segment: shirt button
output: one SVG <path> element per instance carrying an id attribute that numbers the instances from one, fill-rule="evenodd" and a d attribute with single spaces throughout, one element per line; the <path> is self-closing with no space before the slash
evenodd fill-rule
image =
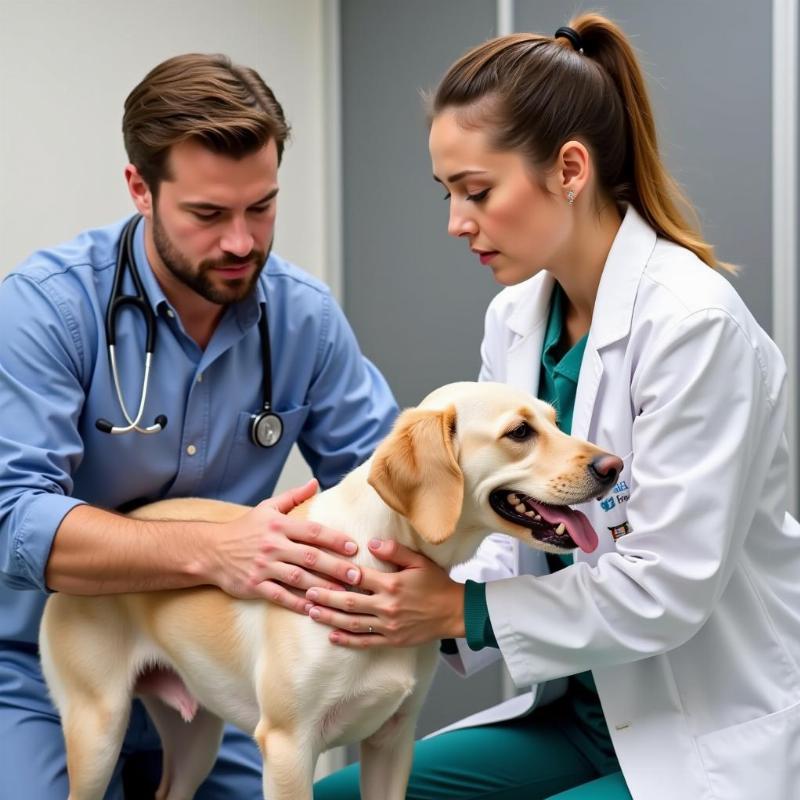
<path id="1" fill-rule="evenodd" d="M 197 383 L 202 383 L 203 379 L 203 373 L 199 373 L 196 380 L 197 380 Z"/>
<path id="2" fill-rule="evenodd" d="M 189 456 L 192 456 L 196 454 L 197 450 L 196 446 L 192 444 L 191 444 L 187 446 L 186 451 Z"/>
<path id="3" fill-rule="evenodd" d="M 175 318 L 175 314 L 173 310 L 169 308 L 167 308 L 166 311 L 167 316 L 171 318 Z"/>

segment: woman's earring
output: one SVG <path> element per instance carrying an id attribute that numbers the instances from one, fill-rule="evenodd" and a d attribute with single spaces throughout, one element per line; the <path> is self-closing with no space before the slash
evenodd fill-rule
<path id="1" fill-rule="evenodd" d="M 575 194 L 574 190 L 570 189 L 567 193 L 567 202 L 571 207 L 574 203 L 575 198 Z"/>

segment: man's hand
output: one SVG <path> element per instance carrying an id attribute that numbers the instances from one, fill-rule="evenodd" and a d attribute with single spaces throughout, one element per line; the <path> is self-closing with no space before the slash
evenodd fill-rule
<path id="1" fill-rule="evenodd" d="M 313 586 L 322 586 L 330 590 L 342 590 L 344 586 L 358 584 L 361 578 L 361 570 L 345 558 L 338 558 L 335 554 L 351 556 L 357 552 L 357 545 L 346 534 L 323 527 L 318 523 L 286 516 L 287 512 L 314 496 L 318 484 L 313 480 L 303 486 L 262 502 L 242 517 L 221 525 L 221 535 L 216 535 L 209 554 L 211 561 L 202 568 L 212 583 L 233 596 L 243 598 L 264 598 L 300 613 L 305 613 L 312 604 L 306 599 L 303 592 Z"/>
<path id="2" fill-rule="evenodd" d="M 360 588 L 371 593 L 367 594 L 331 590 L 318 584 L 305 594 L 315 604 L 308 610 L 312 619 L 335 628 L 329 639 L 337 645 L 362 648 L 387 645 L 412 646 L 443 638 L 461 637 L 465 635 L 463 618 L 464 586 L 452 580 L 446 571 L 424 556 L 392 541 L 370 540 L 369 548 L 373 555 L 400 568 L 396 573 L 365 569 Z"/>

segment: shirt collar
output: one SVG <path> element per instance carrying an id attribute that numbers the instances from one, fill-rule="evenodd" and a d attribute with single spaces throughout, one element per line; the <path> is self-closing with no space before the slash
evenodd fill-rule
<path id="1" fill-rule="evenodd" d="M 256 283 L 255 290 L 243 300 L 233 306 L 240 327 L 243 331 L 257 323 L 261 317 L 262 309 L 266 306 L 267 298 L 265 287 L 265 280 L 267 271 L 269 267 L 269 257 Z"/>
<path id="2" fill-rule="evenodd" d="M 556 281 L 553 290 L 550 311 L 543 345 L 542 362 L 545 368 L 551 376 L 559 375 L 577 384 L 587 339 L 586 334 L 559 358 L 558 353 L 558 346 L 565 334 L 564 291 Z"/>
<path id="3" fill-rule="evenodd" d="M 601 277 L 593 313 L 591 335 L 594 347 L 599 348 L 612 343 L 626 336 L 630 330 L 635 301 L 642 276 L 656 244 L 657 234 L 639 213 L 629 204 L 608 256 Z"/>
<path id="4" fill-rule="evenodd" d="M 548 318 L 543 347 L 543 360 L 551 373 L 560 360 L 557 355 L 558 346 L 562 338 L 564 325 L 563 291 L 557 281 L 553 287 Z"/>
<path id="5" fill-rule="evenodd" d="M 176 313 L 169 302 L 156 278 L 147 256 L 144 241 L 144 234 L 145 222 L 142 218 L 137 225 L 134 235 L 133 252 L 137 268 L 146 294 L 152 308 L 157 316 L 161 309 L 169 309 L 174 314 Z"/>

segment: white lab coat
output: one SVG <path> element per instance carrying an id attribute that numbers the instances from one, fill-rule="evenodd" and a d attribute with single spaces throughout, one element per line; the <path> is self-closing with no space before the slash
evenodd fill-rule
<path id="1" fill-rule="evenodd" d="M 474 560 L 454 571 L 457 577 L 488 581 L 487 604 L 500 651 L 517 686 L 539 685 L 532 693 L 469 720 L 475 724 L 525 713 L 547 681 L 591 668 L 624 777 L 635 800 L 795 800 L 800 797 L 800 525 L 786 513 L 787 448 L 783 432 L 786 408 L 785 367 L 779 352 L 727 281 L 688 251 L 658 237 L 638 213 L 629 208 L 605 265 L 580 373 L 572 432 L 622 457 L 625 465 L 610 502 L 593 501 L 582 506 L 600 537 L 599 548 L 592 554 L 577 553 L 574 566 L 549 576 L 542 555 L 498 534 L 485 541 Z M 510 383 L 536 393 L 553 278 L 543 273 L 498 295 L 487 310 L 481 379 Z M 459 655 L 447 658 L 457 670 L 469 674 L 499 652 L 492 647 L 474 654 L 459 640 Z"/>

